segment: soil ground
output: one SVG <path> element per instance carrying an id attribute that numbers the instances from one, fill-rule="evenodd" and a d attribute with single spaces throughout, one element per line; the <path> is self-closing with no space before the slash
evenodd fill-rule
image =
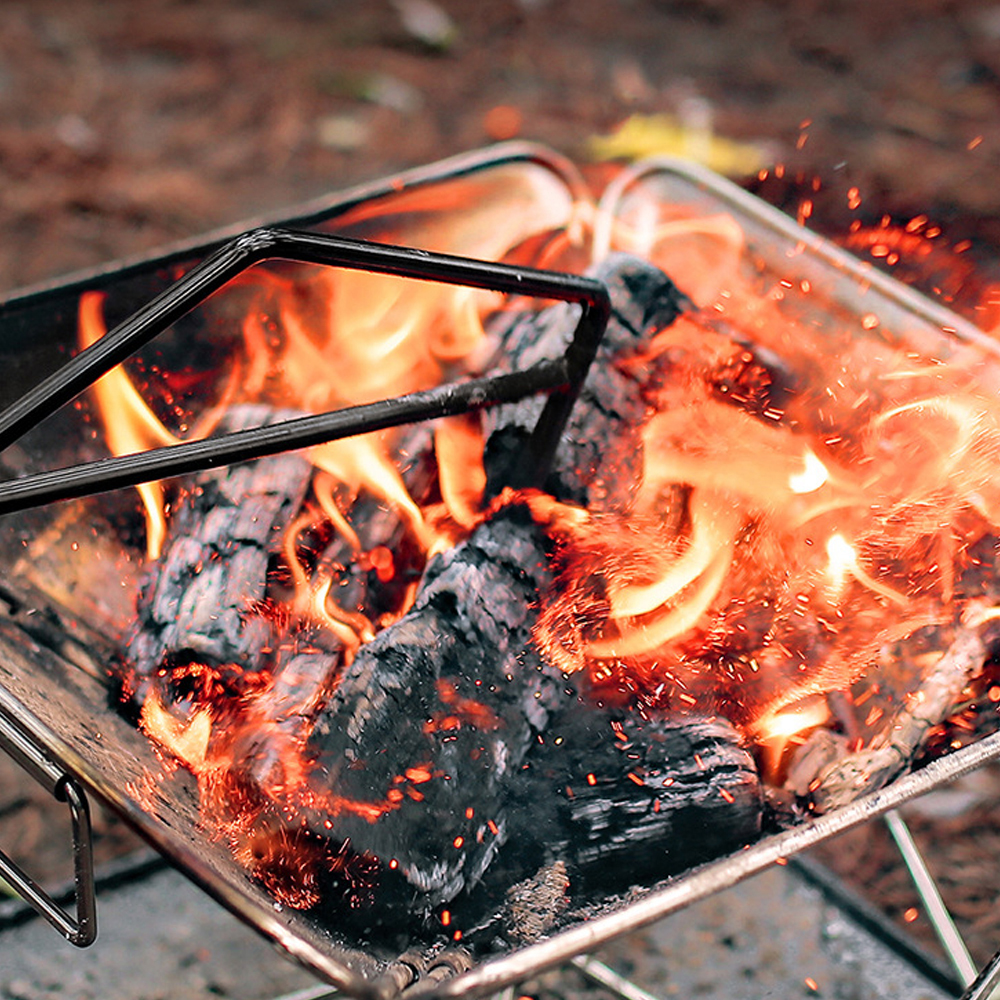
<path id="1" fill-rule="evenodd" d="M 448 23 L 437 25 L 418 0 L 244 2 L 12 0 L 0 6 L 0 233 L 0 287 L 9 288 L 156 246 L 406 167 L 515 136 L 542 141 L 584 161 L 594 136 L 607 135 L 633 114 L 669 113 L 710 125 L 719 135 L 761 145 L 766 159 L 824 181 L 831 195 L 817 200 L 817 223 L 834 228 L 845 223 L 848 189 L 859 188 L 862 214 L 929 215 L 955 237 L 1000 243 L 1000 8 L 990 0 L 785 0 L 781 2 L 706 0 L 440 0 Z"/>

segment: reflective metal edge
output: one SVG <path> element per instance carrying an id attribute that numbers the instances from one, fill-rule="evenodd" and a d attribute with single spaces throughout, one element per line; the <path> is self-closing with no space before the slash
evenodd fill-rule
<path id="1" fill-rule="evenodd" d="M 0 296 L 0 310 L 46 293 L 82 291 L 108 278 L 119 279 L 146 268 L 166 266 L 181 260 L 206 255 L 249 230 L 266 227 L 308 227 L 349 211 L 359 205 L 439 182 L 466 176 L 496 166 L 516 162 L 532 163 L 546 169 L 563 181 L 576 198 L 590 197 L 582 177 L 572 161 L 542 144 L 524 141 L 511 141 L 467 152 L 318 197 L 303 203 L 243 220 L 194 237 L 160 246 L 151 252 L 125 256 L 29 285 Z"/>
<path id="2" fill-rule="evenodd" d="M 1000 354 L 1000 342 L 951 310 L 838 246 L 825 237 L 799 224 L 783 212 L 725 178 L 696 163 L 671 157 L 652 157 L 627 167 L 608 184 L 600 200 L 599 210 L 622 197 L 630 186 L 658 173 L 673 175 L 769 229 L 777 236 L 873 289 L 895 304 L 948 334 L 957 334 L 993 354 Z"/>
<path id="3" fill-rule="evenodd" d="M 56 799 L 67 803 L 71 815 L 73 865 L 77 915 L 71 916 L 36 881 L 0 849 L 0 876 L 68 941 L 78 947 L 88 947 L 97 937 L 96 896 L 92 847 L 92 830 L 87 799 L 76 779 L 54 761 L 31 733 L 0 707 L 0 750 L 5 752 Z"/>
<path id="4" fill-rule="evenodd" d="M 768 837 L 728 857 L 685 874 L 615 912 L 577 925 L 547 940 L 483 964 L 431 990 L 414 989 L 411 996 L 425 1000 L 431 997 L 454 998 L 478 996 L 499 990 L 547 968 L 565 963 L 576 955 L 588 952 L 620 935 L 637 930 L 687 906 L 738 883 L 799 852 L 858 825 L 1000 757 L 1000 731 L 928 764 L 922 769 L 898 779 L 887 788 L 864 797 L 847 806 L 795 828 Z"/>

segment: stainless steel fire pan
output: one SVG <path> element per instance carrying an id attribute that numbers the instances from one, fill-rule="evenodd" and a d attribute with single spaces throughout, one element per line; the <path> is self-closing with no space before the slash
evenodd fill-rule
<path id="1" fill-rule="evenodd" d="M 114 809 L 198 885 L 289 956 L 347 994 L 386 1000 L 404 990 L 409 997 L 462 997 L 488 994 L 661 918 L 1000 757 L 1000 732 L 937 760 L 854 803 L 685 874 L 635 892 L 626 903 L 595 903 L 593 916 L 542 941 L 478 962 L 460 952 L 431 946 L 402 957 L 387 944 L 354 942 L 276 903 L 200 830 L 195 787 L 182 772 L 171 782 L 168 794 L 145 779 L 160 766 L 148 741 L 111 707 L 99 662 L 112 643 L 9 575 L 10 537 L 0 584 L 0 715 L 34 744 L 40 754 Z M 726 181 L 690 164 L 658 160 L 620 175 L 604 198 L 625 199 L 631 186 L 655 177 L 686 202 L 733 213 L 752 232 L 767 234 L 778 265 L 816 278 L 845 309 L 879 310 L 884 322 L 919 328 L 927 337 L 972 343 L 995 355 L 997 346 L 971 324 L 861 263 Z M 56 362 L 45 361 L 73 344 L 76 300 L 84 289 L 124 287 L 132 298 L 153 294 L 232 233 L 224 233 L 148 258 L 93 271 L 12 296 L 0 304 L 0 360 L 28 355 L 27 366 L 41 378 Z M 290 214 L 281 224 L 335 226 L 337 216 L 363 201 L 511 163 L 528 162 L 578 186 L 574 171 L 562 158 L 539 147 L 514 144 L 462 157 L 350 191 Z M 8 533 L 45 530 L 45 516 L 0 527 Z M 433 972 L 420 980 L 419 968 Z"/>

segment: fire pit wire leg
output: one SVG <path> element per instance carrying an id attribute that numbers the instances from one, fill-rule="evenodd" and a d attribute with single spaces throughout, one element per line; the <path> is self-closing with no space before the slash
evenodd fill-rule
<path id="1" fill-rule="evenodd" d="M 27 902 L 71 943 L 79 947 L 86 947 L 93 943 L 97 936 L 96 905 L 90 816 L 85 794 L 75 780 L 41 748 L 27 730 L 4 712 L 0 710 L 0 749 L 5 752 L 58 800 L 67 802 L 70 810 L 73 832 L 74 875 L 76 894 L 76 918 L 72 917 L 25 872 L 0 850 L 0 876 Z"/>
<path id="2" fill-rule="evenodd" d="M 929 919 L 962 983 L 968 987 L 977 977 L 978 970 L 941 896 L 936 883 L 905 821 L 897 810 L 893 809 L 885 814 L 884 819 L 924 905 Z"/>
<path id="3" fill-rule="evenodd" d="M 588 955 L 581 955 L 571 960 L 571 964 L 589 980 L 611 992 L 623 1000 L 658 1000 L 658 998 L 621 975 L 604 963 Z"/>
<path id="4" fill-rule="evenodd" d="M 1000 951 L 994 956 L 959 1000 L 995 1000 L 1000 994 Z"/>
<path id="5" fill-rule="evenodd" d="M 581 312 L 574 335 L 564 355 L 516 372 L 439 386 L 435 389 L 207 440 L 185 443 L 25 477 L 0 486 L 0 514 L 248 460 L 415 421 L 456 414 L 541 393 L 551 394 L 528 445 L 527 461 L 533 486 L 544 481 L 570 411 L 601 339 L 611 311 L 607 287 L 590 278 L 330 236 L 326 234 L 265 229 L 244 234 L 192 269 L 178 282 L 0 413 L 0 452 L 242 272 L 265 260 L 276 259 L 347 268 L 579 304 Z"/>

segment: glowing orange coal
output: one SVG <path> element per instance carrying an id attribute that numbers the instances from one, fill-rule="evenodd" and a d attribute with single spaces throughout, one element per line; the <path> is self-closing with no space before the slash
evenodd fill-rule
<path id="1" fill-rule="evenodd" d="M 965 598 L 957 585 L 975 544 L 1000 529 L 1000 366 L 979 347 L 955 342 L 912 343 L 877 314 L 832 309 L 807 280 L 796 282 L 756 269 L 736 217 L 667 214 L 653 192 L 619 212 L 582 204 L 578 192 L 523 184 L 515 173 L 503 185 L 480 179 L 356 210 L 343 224 L 379 238 L 474 256 L 568 266 L 585 247 L 599 255 L 618 248 L 644 256 L 663 268 L 698 307 L 655 338 L 638 371 L 655 356 L 669 374 L 650 391 L 655 402 L 642 430 L 643 466 L 628 509 L 584 510 L 535 493 L 520 496 L 554 540 L 557 583 L 544 599 L 534 639 L 551 662 L 584 678 L 595 697 L 643 707 L 726 715 L 774 757 L 789 737 L 828 720 L 822 695 L 849 687 L 870 667 L 880 647 L 927 625 L 956 621 Z M 421 389 L 485 367 L 494 349 L 486 319 L 504 305 L 496 295 L 329 269 L 258 267 L 238 284 L 250 303 L 242 314 L 242 345 L 223 396 L 207 402 L 195 433 L 207 433 L 220 407 L 245 400 L 310 413 Z M 420 490 L 407 489 L 403 432 L 371 434 L 309 450 L 315 471 L 308 503 L 288 528 L 284 549 L 286 589 L 281 612 L 289 627 L 327 628 L 341 639 L 345 660 L 409 607 L 423 563 L 487 517 L 479 420 L 441 420 L 434 429 L 433 468 Z M 173 706 L 152 695 L 142 709 L 143 728 L 198 776 L 206 812 L 249 869 L 272 882 L 278 821 L 306 807 L 376 819 L 431 777 L 422 761 L 400 762 L 400 775 L 379 803 L 355 803 L 311 786 L 309 762 L 302 758 L 310 705 L 274 707 L 274 678 L 265 675 L 253 685 L 223 684 L 218 697 Z M 118 454 L 176 440 L 119 369 L 94 389 L 109 448 Z M 315 535 L 341 537 L 347 556 L 385 581 L 402 580 L 395 607 L 378 612 L 342 601 L 309 545 Z M 358 498 L 375 500 L 401 525 L 398 547 L 370 543 L 350 520 Z M 435 730 L 490 725 L 487 708 L 442 688 L 446 712 L 425 722 Z M 166 521 L 163 488 L 143 487 L 151 558 L 157 557 Z M 82 345 L 104 334 L 98 297 L 85 294 L 79 307 Z M 281 898 L 307 906 L 315 895 L 306 873 Z M 890 252 L 907 253 L 903 239 Z"/>

